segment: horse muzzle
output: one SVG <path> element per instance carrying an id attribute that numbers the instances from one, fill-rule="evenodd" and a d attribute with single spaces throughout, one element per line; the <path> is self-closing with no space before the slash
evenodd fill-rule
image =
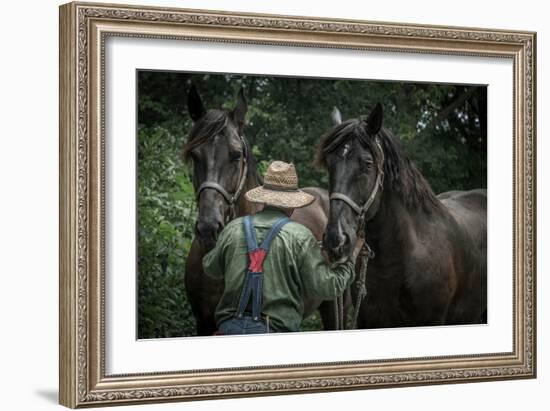
<path id="1" fill-rule="evenodd" d="M 196 225 L 195 228 L 196 235 L 203 251 L 207 252 L 214 248 L 216 244 L 218 237 L 224 226 L 222 222 L 217 220 L 215 221 L 209 221 L 199 220 Z"/>
<path id="2" fill-rule="evenodd" d="M 351 240 L 348 234 L 339 232 L 338 234 L 332 233 L 325 233 L 323 240 L 323 249 L 327 252 L 330 262 L 335 263 L 344 261 L 348 258 L 351 253 Z"/>

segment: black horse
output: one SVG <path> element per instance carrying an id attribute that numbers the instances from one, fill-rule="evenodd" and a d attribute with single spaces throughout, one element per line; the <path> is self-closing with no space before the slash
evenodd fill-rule
<path id="1" fill-rule="evenodd" d="M 325 134 L 317 151 L 317 162 L 329 171 L 330 212 L 324 245 L 332 260 L 342 259 L 351 253 L 360 233 L 376 255 L 369 261 L 366 282 L 368 294 L 360 308 L 358 328 L 371 328 L 451 324 L 474 324 L 486 322 L 487 290 L 487 274 L 486 190 L 454 191 L 436 196 L 425 179 L 400 147 L 399 139 L 382 126 L 383 108 L 378 104 L 367 117 L 342 121 L 339 112 L 333 112 L 333 127 Z"/>
<path id="2" fill-rule="evenodd" d="M 206 252 L 215 246 L 218 235 L 228 221 L 236 217 L 255 213 L 262 207 L 245 199 L 244 192 L 262 184 L 262 177 L 257 173 L 256 162 L 248 142 L 244 136 L 245 117 L 247 110 L 247 104 L 242 88 L 239 94 L 233 110 L 206 110 L 196 89 L 193 85 L 188 93 L 188 110 L 194 124 L 184 149 L 184 159 L 193 161 L 193 183 L 197 197 L 199 214 L 196 225 L 196 233 L 185 265 L 185 287 L 197 325 L 197 335 L 212 335 L 216 330 L 214 313 L 223 291 L 224 284 L 205 275 L 202 266 L 202 259 Z M 317 200 L 307 207 L 296 209 L 292 215 L 292 219 L 308 227 L 317 238 L 321 239 L 326 227 L 329 203 L 327 191 L 319 188 L 310 187 L 302 189 L 315 196 Z M 319 308 L 324 327 L 332 330 L 335 326 L 334 311 L 331 303 L 318 300 L 306 300 L 304 306 L 304 316 L 310 315 L 315 309 Z"/>

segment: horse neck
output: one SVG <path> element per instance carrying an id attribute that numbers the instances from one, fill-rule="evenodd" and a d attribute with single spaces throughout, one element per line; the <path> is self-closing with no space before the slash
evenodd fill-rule
<path id="1" fill-rule="evenodd" d="M 382 194 L 379 208 L 376 213 L 367 223 L 365 227 L 365 238 L 370 247 L 376 252 L 376 262 L 385 264 L 394 261 L 399 260 L 398 256 L 402 253 L 406 253 L 409 247 L 413 246 L 414 236 L 417 226 L 419 217 L 421 219 L 422 210 L 408 208 L 399 196 L 391 190 L 385 190 Z"/>

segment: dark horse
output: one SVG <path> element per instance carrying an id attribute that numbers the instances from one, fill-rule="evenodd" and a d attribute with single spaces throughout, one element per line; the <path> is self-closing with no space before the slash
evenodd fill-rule
<path id="1" fill-rule="evenodd" d="M 198 335 L 212 335 L 216 330 L 214 314 L 224 288 L 223 282 L 214 280 L 205 275 L 202 266 L 202 259 L 206 252 L 214 247 L 219 233 L 227 222 L 234 218 L 259 211 L 261 207 L 246 200 L 244 195 L 246 191 L 263 184 L 262 178 L 257 171 L 256 162 L 249 145 L 243 134 L 247 105 L 242 88 L 239 93 L 234 110 L 206 110 L 196 89 L 193 85 L 188 93 L 188 110 L 194 124 L 184 149 L 184 159 L 193 161 L 193 182 L 198 201 L 198 217 L 196 225 L 196 233 L 186 262 L 185 273 L 185 287 L 196 321 Z M 321 239 L 327 223 L 328 207 L 328 195 L 326 191 L 318 188 L 304 188 L 318 200 L 308 206 L 294 211 L 292 219 L 308 227 L 318 239 Z M 328 302 L 314 301 L 305 301 L 305 316 L 309 315 L 319 307 L 325 328 L 334 328 L 334 314 Z"/>
<path id="2" fill-rule="evenodd" d="M 353 119 L 342 122 L 337 108 L 333 114 L 333 126 L 325 135 L 318 149 L 317 163 L 327 168 L 329 174 L 330 210 L 324 245 L 332 260 L 344 258 L 351 253 L 359 232 L 365 236 L 365 240 L 375 253 L 375 258 L 369 261 L 366 282 L 368 294 L 360 308 L 358 328 L 374 328 L 428 325 L 485 323 L 487 299 L 486 260 L 486 190 L 454 191 L 436 196 L 417 168 L 403 152 L 398 139 L 388 130 L 382 127 L 382 108 L 379 103 L 366 118 Z"/>

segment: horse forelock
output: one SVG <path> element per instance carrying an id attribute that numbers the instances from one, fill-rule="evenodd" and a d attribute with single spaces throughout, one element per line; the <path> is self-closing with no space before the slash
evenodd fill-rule
<path id="1" fill-rule="evenodd" d="M 426 180 L 401 147 L 400 140 L 387 129 L 382 127 L 378 133 L 374 136 L 367 134 L 363 117 L 346 121 L 331 128 L 322 138 L 316 152 L 316 165 L 327 168 L 327 156 L 349 141 L 357 139 L 361 145 L 370 151 L 376 162 L 380 161 L 380 154 L 376 144 L 376 136 L 379 140 L 383 153 L 384 190 L 391 190 L 397 193 L 408 208 L 422 208 L 426 211 L 441 210 L 443 206 L 434 193 Z"/>
<path id="2" fill-rule="evenodd" d="M 192 150 L 200 146 L 210 139 L 222 132 L 227 126 L 229 121 L 229 117 L 228 113 L 222 110 L 209 110 L 202 118 L 196 122 L 191 130 L 187 143 L 183 146 L 183 155 L 184 161 L 189 161 Z"/>
<path id="3" fill-rule="evenodd" d="M 359 136 L 361 133 L 361 127 L 358 119 L 351 119 L 334 126 L 324 135 L 321 137 L 321 141 L 317 148 L 315 162 L 319 167 L 326 168 L 327 166 L 327 156 L 334 151 L 354 138 Z"/>
<path id="4" fill-rule="evenodd" d="M 321 139 L 321 141 L 317 149 L 315 163 L 319 166 L 325 168 L 327 167 L 327 156 L 331 153 L 338 149 L 343 145 L 355 139 L 356 139 L 365 147 L 370 150 L 376 162 L 380 160 L 380 153 L 376 148 L 374 139 L 366 132 L 365 124 L 363 118 L 347 120 L 331 128 Z"/>

